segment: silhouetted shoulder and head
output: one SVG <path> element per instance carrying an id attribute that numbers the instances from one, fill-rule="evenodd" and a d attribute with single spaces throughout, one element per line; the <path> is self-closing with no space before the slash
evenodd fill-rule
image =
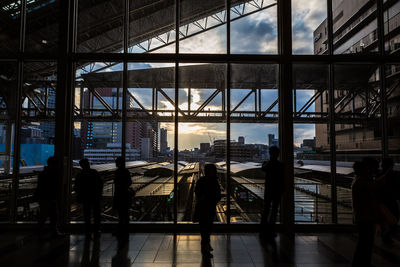
<path id="1" fill-rule="evenodd" d="M 270 159 L 273 160 L 277 160 L 279 156 L 280 152 L 279 148 L 276 146 L 271 146 L 269 149 Z"/>
<path id="2" fill-rule="evenodd" d="M 353 166 L 354 174 L 359 177 L 362 175 L 363 168 L 363 164 L 361 162 L 357 161 L 353 163 Z"/>
<path id="3" fill-rule="evenodd" d="M 388 171 L 392 169 L 394 165 L 393 159 L 391 158 L 384 158 L 382 161 L 381 165 L 382 169 L 383 173 L 384 172 Z"/>
<path id="4" fill-rule="evenodd" d="M 118 168 L 123 168 L 124 166 L 124 161 L 122 157 L 117 157 L 116 161 L 115 161 L 117 169 Z"/>
<path id="5" fill-rule="evenodd" d="M 57 167 L 57 160 L 55 156 L 50 156 L 52 157 L 49 157 L 47 161 L 47 165 L 49 169 L 56 169 Z"/>
<path id="6" fill-rule="evenodd" d="M 369 176 L 368 177 L 368 178 L 372 178 L 376 176 L 378 174 L 379 170 L 379 162 L 375 159 L 371 157 L 364 157 L 361 162 L 363 171 L 365 171 L 365 175 Z"/>
<path id="7" fill-rule="evenodd" d="M 204 168 L 205 176 L 208 177 L 216 178 L 217 176 L 217 169 L 215 165 L 216 164 L 206 164 Z"/>
<path id="8" fill-rule="evenodd" d="M 79 161 L 79 163 L 82 169 L 86 169 L 84 170 L 90 169 L 90 163 L 88 159 L 86 158 L 82 159 Z"/>

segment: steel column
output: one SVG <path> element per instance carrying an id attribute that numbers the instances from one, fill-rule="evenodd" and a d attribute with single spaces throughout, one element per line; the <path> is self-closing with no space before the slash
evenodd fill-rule
<path id="1" fill-rule="evenodd" d="M 225 83 L 227 92 L 226 115 L 226 175 L 226 189 L 227 211 L 227 215 L 226 213 L 227 221 L 228 226 L 231 221 L 231 161 L 230 153 L 231 149 L 230 145 L 231 131 L 231 62 L 228 62 L 227 66 L 226 77 L 226 81 Z M 231 25 L 230 6 L 231 8 L 230 0 L 226 0 L 226 5 L 227 13 L 226 11 L 227 19 L 227 31 L 226 35 L 227 41 L 227 53 L 229 56 L 231 52 L 230 49 L 231 39 L 230 37 Z"/>
<path id="2" fill-rule="evenodd" d="M 336 145 L 335 122 L 335 115 L 334 94 L 334 90 L 335 86 L 334 81 L 334 65 L 330 63 L 329 68 L 328 84 L 329 104 L 328 102 L 329 108 L 328 112 L 329 114 L 329 129 L 330 151 L 330 155 L 331 187 L 331 205 L 332 219 L 332 223 L 337 223 L 337 200 L 336 177 Z M 328 45 L 329 55 L 333 55 L 334 51 L 333 36 L 333 17 L 332 2 L 331 0 L 327 0 L 328 18 L 327 17 L 328 29 Z"/>
<path id="3" fill-rule="evenodd" d="M 179 117 L 178 106 L 177 104 L 179 100 L 179 62 L 177 58 L 175 61 L 175 91 L 174 98 L 175 96 L 174 113 L 174 154 L 174 188 L 173 193 L 174 191 L 173 200 L 173 220 L 174 224 L 177 224 L 177 198 L 178 190 L 177 192 L 178 162 L 178 135 Z M 175 50 L 176 54 L 179 54 L 179 36 L 180 14 L 180 0 L 175 0 L 175 26 L 176 36 L 175 40 L 176 44 Z"/>
<path id="4" fill-rule="evenodd" d="M 24 69 L 24 64 L 23 59 L 18 59 L 16 100 L 15 124 L 14 147 L 13 170 L 11 193 L 9 212 L 9 219 L 12 224 L 16 221 L 17 209 L 17 205 L 19 182 L 19 172 L 20 150 L 20 145 L 21 137 L 20 139 L 21 127 L 22 123 L 21 122 L 22 98 L 23 83 Z M 21 16 L 20 32 L 19 34 L 20 36 L 19 51 L 24 54 L 25 46 L 26 16 L 26 0 L 22 0 L 20 12 Z"/>
<path id="5" fill-rule="evenodd" d="M 278 2 L 278 45 L 279 52 L 282 56 L 283 60 L 279 66 L 279 123 L 279 139 L 281 154 L 280 158 L 285 165 L 285 190 L 283 196 L 280 215 L 282 223 L 287 232 L 292 233 L 294 232 L 294 181 L 293 148 L 293 114 L 292 91 L 293 87 L 292 78 L 292 63 L 289 59 L 292 52 L 292 41 L 291 8 L 291 0 L 283 0 Z"/>
<path id="6" fill-rule="evenodd" d="M 61 11 L 62 9 L 61 21 L 59 30 L 60 34 L 59 41 L 60 56 L 57 62 L 57 75 L 58 87 L 56 91 L 56 117 L 55 140 L 55 155 L 58 161 L 58 168 L 61 174 L 60 203 L 59 209 L 60 213 L 59 223 L 64 226 L 69 222 L 71 183 L 71 164 L 73 132 L 73 105 L 74 99 L 73 95 L 74 91 L 74 68 L 70 56 L 74 50 L 75 36 L 74 32 L 75 10 L 76 0 L 71 0 L 62 2 Z"/>
<path id="7" fill-rule="evenodd" d="M 381 112 L 381 138 L 382 154 L 382 158 L 387 158 L 389 153 L 388 148 L 388 136 L 387 125 L 388 127 L 387 118 L 387 104 L 386 83 L 385 70 L 385 66 L 382 62 L 379 66 L 379 76 L 380 96 L 381 106 L 380 104 Z M 385 43 L 384 20 L 383 9 L 384 7 L 383 0 L 377 0 L 378 32 L 378 38 L 379 54 L 383 56 L 385 53 Z"/>

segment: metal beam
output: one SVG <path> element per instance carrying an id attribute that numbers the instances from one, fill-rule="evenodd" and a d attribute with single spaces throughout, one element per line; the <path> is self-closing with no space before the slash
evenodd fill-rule
<path id="1" fill-rule="evenodd" d="M 196 116 L 201 112 L 202 112 L 207 105 L 219 94 L 220 90 L 218 89 L 216 89 L 203 103 L 192 115 L 192 116 Z"/>

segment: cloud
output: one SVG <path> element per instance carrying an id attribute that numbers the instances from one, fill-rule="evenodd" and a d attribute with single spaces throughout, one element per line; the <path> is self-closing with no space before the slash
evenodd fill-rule
<path id="1" fill-rule="evenodd" d="M 199 34 L 191 37 L 184 40 L 181 40 L 179 45 L 180 53 L 213 53 L 217 54 L 222 53 L 226 53 L 226 26 L 224 25 L 216 28 Z"/>
<path id="2" fill-rule="evenodd" d="M 200 143 L 211 143 L 215 140 L 220 139 L 226 139 L 226 124 L 222 123 L 178 123 L 178 136 L 179 148 L 180 150 L 187 149 L 192 149 L 200 146 Z M 167 133 L 168 143 L 171 148 L 173 148 L 174 136 L 173 137 L 174 129 L 174 123 L 161 123 L 160 126 L 162 128 L 167 128 Z"/>
<path id="3" fill-rule="evenodd" d="M 303 140 L 306 139 L 311 139 L 315 137 L 315 125 L 313 124 L 295 124 L 293 128 L 294 142 L 296 145 L 303 143 Z"/>
<path id="4" fill-rule="evenodd" d="M 292 2 L 292 10 L 293 50 L 293 54 L 314 54 L 314 41 L 313 33 L 315 30 L 323 21 L 327 16 L 326 1 L 316 0 L 296 0 Z"/>
<path id="5" fill-rule="evenodd" d="M 231 49 L 232 53 L 257 54 L 277 54 L 277 39 L 276 6 L 262 11 L 260 11 L 252 15 L 237 20 L 231 23 Z"/>

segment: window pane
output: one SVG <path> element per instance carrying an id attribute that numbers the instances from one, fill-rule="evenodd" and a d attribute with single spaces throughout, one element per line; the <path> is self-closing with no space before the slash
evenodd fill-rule
<path id="1" fill-rule="evenodd" d="M 307 0 L 292 0 L 292 44 L 293 54 L 310 54 L 319 55 L 328 53 L 328 37 L 327 12 L 326 1 L 315 0 L 311 1 Z"/>
<path id="2" fill-rule="evenodd" d="M 400 22 L 400 1 L 388 1 L 384 6 L 384 22 L 385 44 L 385 52 L 392 54 L 398 52 L 400 48 L 400 36 L 399 32 Z"/>
<path id="3" fill-rule="evenodd" d="M 175 53 L 175 1 L 156 1 L 152 0 L 150 1 L 130 1 L 129 33 L 129 53 L 147 53 L 151 52 L 160 53 Z"/>
<path id="4" fill-rule="evenodd" d="M 231 157 L 231 223 L 250 222 L 260 222 L 264 203 L 265 179 L 265 173 L 260 169 L 263 162 L 269 159 L 269 146 L 278 145 L 278 107 L 278 65 L 274 64 L 232 64 L 231 69 L 231 104 L 230 108 L 231 118 L 231 139 L 230 143 Z"/>
<path id="5" fill-rule="evenodd" d="M 20 221 L 37 221 L 36 217 L 38 212 L 38 204 L 36 199 L 33 195 L 37 185 L 38 172 L 41 171 L 46 164 L 49 157 L 54 155 L 55 133 L 55 119 L 56 97 L 57 80 L 56 71 L 57 66 L 55 62 L 31 62 L 24 64 L 24 73 L 22 95 L 22 107 L 20 137 L 20 164 L 19 186 L 17 204 L 17 219 Z M 55 179 L 61 179 L 61 177 L 55 177 Z"/>
<path id="6" fill-rule="evenodd" d="M 397 165 L 396 169 L 398 169 L 400 162 L 400 128 L 399 124 L 400 112 L 400 103 L 399 99 L 400 93 L 400 80 L 398 75 L 400 72 L 400 64 L 395 64 L 391 65 L 385 65 L 386 81 L 386 108 L 387 120 L 388 125 L 387 128 L 389 153 L 389 157 L 391 157 Z"/>
<path id="7" fill-rule="evenodd" d="M 14 139 L 15 135 L 16 104 L 17 99 L 16 64 L 8 62 L 0 62 L 0 84 L 1 82 L 0 96 L 0 171 L 0 222 L 8 221 L 9 209 L 11 192 L 12 188 L 13 170 Z"/>
<path id="8" fill-rule="evenodd" d="M 60 16 L 61 16 L 60 0 L 47 0 L 43 1 L 26 1 L 26 22 L 25 45 L 25 52 L 33 52 L 50 54 L 54 54 L 58 53 Z"/>
<path id="9" fill-rule="evenodd" d="M 180 0 L 180 31 L 179 35 L 180 45 L 179 43 L 180 53 L 226 53 L 226 9 L 225 0 L 204 1 L 186 0 Z"/>
<path id="10" fill-rule="evenodd" d="M 332 223 L 331 194 L 331 178 L 330 155 L 330 149 L 329 144 L 322 147 L 321 143 L 328 139 L 329 130 L 326 124 L 304 123 L 306 124 L 294 124 L 294 151 L 295 155 L 294 162 L 294 176 L 295 214 L 295 223 L 316 223 L 321 224 Z"/>
<path id="11" fill-rule="evenodd" d="M 71 205 L 71 213 L 70 217 L 71 221 L 83 221 L 82 207 L 76 201 L 75 182 L 75 175 L 80 172 L 79 159 L 86 158 L 91 162 L 91 167 L 99 172 L 104 182 L 101 213 L 103 221 L 116 221 L 117 217 L 112 208 L 113 192 L 114 187 L 113 182 L 116 158 L 121 156 L 122 130 L 122 122 L 121 118 L 122 110 L 122 64 L 107 62 L 95 62 L 87 63 L 81 62 L 77 65 L 82 67 L 76 70 L 76 77 L 74 101 L 73 175 L 72 182 Z M 90 72 L 91 69 L 100 69 L 105 68 L 96 72 Z M 83 71 L 86 68 L 88 72 Z"/>
<path id="12" fill-rule="evenodd" d="M 21 15 L 20 17 L 21 7 L 21 1 L 20 0 L 16 1 L 8 1 L 3 4 L 1 2 L 0 15 L 0 21 L 1 19 L 0 28 L 0 53 L 13 53 L 18 52 L 19 48 Z"/>
<path id="13" fill-rule="evenodd" d="M 349 210 L 343 214 L 339 214 L 339 207 L 351 208 L 350 188 L 354 177 L 352 166 L 355 161 L 360 161 L 365 157 L 372 157 L 380 161 L 382 153 L 382 149 L 381 140 L 382 136 L 381 127 L 381 107 L 378 69 L 376 65 L 364 64 L 352 65 L 335 65 L 335 86 L 334 97 L 336 120 L 335 128 L 336 148 L 337 182 L 338 208 L 338 223 L 352 223 L 352 217 Z"/>
<path id="14" fill-rule="evenodd" d="M 367 0 L 357 1 L 348 0 L 340 1 L 332 0 L 333 16 L 333 32 L 334 54 L 341 54 L 366 53 L 376 53 L 378 50 L 378 43 L 376 2 L 372 1 L 365 1 Z"/>
<path id="15" fill-rule="evenodd" d="M 332 223 L 331 194 L 331 162 L 329 140 L 329 118 L 328 65 L 322 64 L 297 64 L 293 66 L 293 74 L 295 87 L 293 91 L 294 129 L 293 135 L 294 141 L 294 155 L 295 223 Z"/>
<path id="16" fill-rule="evenodd" d="M 174 163 L 173 159 L 174 139 L 174 113 L 175 63 L 129 63 L 128 70 L 127 112 L 126 135 L 126 157 L 132 177 L 133 187 L 137 193 L 131 213 L 132 221 L 161 222 L 173 222 L 174 210 Z M 178 170 L 182 166 L 178 164 Z"/>
<path id="17" fill-rule="evenodd" d="M 124 0 L 106 1 L 78 0 L 78 7 L 77 30 L 77 52 L 87 53 L 116 52 L 123 52 L 123 34 Z"/>
<path id="18" fill-rule="evenodd" d="M 222 193 L 222 198 L 216 206 L 217 212 L 214 222 L 227 223 L 226 207 L 226 115 L 225 111 L 226 95 L 226 83 L 225 79 L 226 71 L 226 64 L 187 64 L 180 64 L 179 71 L 179 100 L 178 104 L 179 112 L 178 138 L 179 162 L 186 165 L 178 172 L 179 185 L 178 183 L 178 221 L 183 222 L 191 222 L 193 218 L 195 205 L 197 198 L 194 191 L 199 178 L 204 175 L 204 165 L 210 163 L 217 165 L 217 172 L 218 180 Z"/>
<path id="19" fill-rule="evenodd" d="M 277 54 L 278 50 L 277 35 L 278 37 L 277 22 L 277 0 L 266 0 L 243 1 L 231 0 L 231 6 L 230 12 L 231 16 L 231 30 L 230 34 L 231 42 L 231 53 L 238 54 Z"/>

